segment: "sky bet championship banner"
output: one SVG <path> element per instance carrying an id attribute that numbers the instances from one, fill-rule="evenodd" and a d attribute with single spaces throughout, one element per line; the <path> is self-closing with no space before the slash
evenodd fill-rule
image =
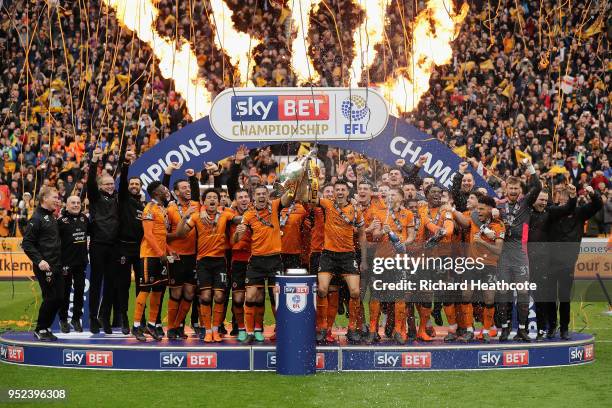
<path id="1" fill-rule="evenodd" d="M 429 135 L 419 131 L 402 120 L 389 115 L 387 105 L 381 94 L 370 88 L 236 88 L 223 91 L 213 102 L 209 116 L 203 118 L 176 132 L 143 154 L 130 169 L 130 176 L 139 176 L 145 187 L 153 180 L 160 180 L 169 162 L 179 162 L 183 168 L 203 169 L 205 161 L 215 162 L 234 154 L 239 143 L 252 148 L 287 142 L 317 141 L 332 146 L 359 152 L 393 166 L 396 159 L 402 158 L 411 163 L 416 162 L 419 156 L 425 154 L 429 157 L 420 176 L 430 176 L 446 188 L 451 188 L 453 174 L 462 160 L 447 147 Z M 474 172 L 477 186 L 486 188 L 494 194 L 486 182 Z M 179 172 L 174 177 L 183 177 Z"/>

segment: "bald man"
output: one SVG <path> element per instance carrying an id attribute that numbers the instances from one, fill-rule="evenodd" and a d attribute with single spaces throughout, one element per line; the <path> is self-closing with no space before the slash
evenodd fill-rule
<path id="1" fill-rule="evenodd" d="M 91 279 L 89 304 L 90 318 L 90 331 L 94 334 L 99 333 L 101 324 L 106 334 L 111 334 L 110 313 L 114 298 L 114 277 L 116 269 L 116 256 L 113 249 L 118 238 L 119 222 L 118 202 L 114 179 L 107 175 L 97 178 L 98 163 L 102 158 L 102 152 L 101 148 L 96 148 L 93 153 L 88 175 L 87 189 L 90 206 L 90 247 Z M 104 296 L 100 305 L 100 294 L 104 280 Z"/>

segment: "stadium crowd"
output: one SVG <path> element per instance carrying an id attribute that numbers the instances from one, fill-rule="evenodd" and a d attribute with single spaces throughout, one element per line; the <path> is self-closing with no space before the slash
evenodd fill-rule
<path id="1" fill-rule="evenodd" d="M 612 221 L 612 196 L 607 192 L 610 181 L 610 140 L 612 128 L 610 113 L 609 4 L 599 3 L 586 10 L 583 3 L 561 11 L 549 2 L 517 1 L 474 2 L 453 47 L 455 51 L 451 64 L 434 69 L 429 90 L 414 112 L 402 116 L 406 121 L 465 155 L 498 193 L 495 204 L 501 208 L 509 204 L 509 176 L 518 176 L 525 186 L 536 178 L 550 189 L 568 190 L 574 185 L 579 205 L 588 205 L 601 195 L 604 204 L 588 222 L 587 235 L 606 234 Z M 42 191 L 57 189 L 61 203 L 77 195 L 84 214 L 95 220 L 93 191 L 104 190 L 103 181 L 123 176 L 127 153 L 128 162 L 192 120 L 186 109 L 185 100 L 173 90 L 173 83 L 162 78 L 150 48 L 127 30 L 96 0 L 84 10 L 80 2 L 65 3 L 12 1 L 2 3 L 0 30 L 0 119 L 1 236 L 22 236 Z M 290 67 L 290 17 L 281 1 L 228 1 L 237 28 L 265 40 L 254 52 L 251 76 L 257 86 L 293 86 L 297 83 Z M 201 74 L 213 95 L 239 81 L 229 62 L 213 41 L 214 27 L 206 1 L 177 2 L 161 0 L 156 28 L 163 36 L 187 38 L 196 51 Z M 352 44 L 351 29 L 363 20 L 363 14 L 352 1 L 328 1 L 330 8 L 320 7 L 311 16 L 310 53 L 321 76 L 321 86 L 342 86 L 348 83 Z M 360 182 L 369 180 L 379 196 L 398 170 L 353 152 L 321 148 L 320 158 L 324 165 L 322 182 L 333 184 L 345 179 L 351 194 L 358 194 Z M 387 37 L 393 53 L 379 49 L 380 63 L 371 68 L 369 79 L 378 83 L 399 67 L 409 67 L 403 44 L 411 43 L 402 25 L 425 6 L 420 2 L 406 1 L 388 9 Z M 240 162 L 239 184 L 244 187 L 275 182 L 282 156 L 298 153 L 299 142 L 250 152 Z M 230 185 L 234 158 L 195 173 L 201 185 Z M 127 310 L 125 294 L 111 304 L 97 298 L 94 307 L 102 312 L 102 327 L 108 329 L 111 308 L 123 315 Z M 101 263 L 96 276 L 98 292 L 102 291 L 104 263 L 111 239 L 94 242 Z M 532 158 L 534 175 L 527 177 L 516 154 Z M 225 301 L 215 293 L 199 294 L 200 306 Z M 170 290 L 170 297 L 184 310 L 179 300 L 193 300 L 197 295 Z M 132 267 L 140 263 L 137 244 L 123 255 Z M 427 201 L 428 181 L 415 187 L 417 203 Z M 163 300 L 158 287 L 150 294 L 151 310 Z M 104 292 L 125 291 L 126 279 L 113 286 L 104 285 Z M 246 294 L 246 302 L 259 305 L 262 293 Z M 411 198 L 410 182 L 403 187 L 405 200 Z"/>

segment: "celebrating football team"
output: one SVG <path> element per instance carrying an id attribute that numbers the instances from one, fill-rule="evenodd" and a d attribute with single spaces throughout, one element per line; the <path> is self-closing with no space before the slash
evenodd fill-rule
<path id="1" fill-rule="evenodd" d="M 429 156 L 417 157 L 413 166 L 399 158 L 382 180 L 375 183 L 354 169 L 358 177 L 345 178 L 342 170 L 331 184 L 324 174 L 316 175 L 321 184 L 316 193 L 305 175 L 292 188 L 271 188 L 255 175 L 239 178 L 241 161 L 248 157 L 249 151 L 242 145 L 230 159 L 222 185 L 219 165 L 207 162 L 205 172 L 215 177 L 215 187 L 201 188 L 195 169 L 182 169 L 178 163 L 169 163 L 162 180 L 147 184 L 148 203 L 141 202 L 141 179 L 127 175 L 136 156 L 131 150 L 123 153 L 117 193 L 113 177 L 90 174 L 88 185 L 90 207 L 88 217 L 82 211 L 79 196 L 68 197 L 66 207 L 57 215 L 60 204 L 57 192 L 49 186 L 39 193 L 39 205 L 23 236 L 23 249 L 32 261 L 43 295 L 35 336 L 44 342 L 57 339 L 49 327 L 58 313 L 62 332 L 82 331 L 84 276 L 88 252 L 91 269 L 89 304 L 89 331 L 113 334 L 113 325 L 142 342 L 166 339 L 178 342 L 188 338 L 184 327 L 189 313 L 194 334 L 206 343 L 218 343 L 230 336 L 245 344 L 275 340 L 275 331 L 265 332 L 266 297 L 275 316 L 274 278 L 290 269 L 305 269 L 318 276 L 316 339 L 319 344 L 342 342 L 373 345 L 383 339 L 398 344 L 439 340 L 449 342 L 531 341 L 529 315 L 530 296 L 535 299 L 535 341 L 558 337 L 569 340 L 570 302 L 574 268 L 585 224 L 603 205 L 600 195 L 590 185 L 580 186 L 581 198 L 572 182 L 551 183 L 545 175 L 538 174 L 528 158 L 520 162 L 522 177 L 509 177 L 503 184 L 503 200 L 483 188 L 476 188 L 475 176 L 481 169 L 464 161 L 457 167 L 450 190 L 423 175 Z M 131 325 L 128 316 L 132 270 L 134 274 L 133 315 Z M 337 330 L 337 314 L 348 316 L 347 331 Z M 72 319 L 67 321 L 71 286 L 75 291 Z M 518 329 L 511 336 L 515 308 Z M 231 320 L 232 332 L 225 330 L 225 318 Z M 98 148 L 93 155 L 94 164 L 102 155 Z M 535 291 L 520 283 L 536 282 Z M 510 284 L 519 284 L 516 290 L 508 289 Z"/>

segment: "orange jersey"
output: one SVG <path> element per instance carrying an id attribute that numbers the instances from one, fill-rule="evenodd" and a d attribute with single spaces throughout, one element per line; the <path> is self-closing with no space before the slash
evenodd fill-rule
<path id="1" fill-rule="evenodd" d="M 211 219 L 206 211 L 202 210 L 199 214 L 192 215 L 187 223 L 192 228 L 196 228 L 198 236 L 197 260 L 201 259 L 205 257 L 225 257 L 226 236 L 227 228 L 233 217 L 231 213 L 224 211 L 217 211 L 214 217 Z"/>
<path id="2" fill-rule="evenodd" d="M 141 243 L 140 252 L 140 258 L 155 257 L 161 257 L 167 255 L 167 246 L 166 242 L 168 227 L 168 221 L 167 210 L 162 206 L 154 202 L 149 202 L 145 207 L 142 214 L 142 218 L 144 233 Z"/>
<path id="3" fill-rule="evenodd" d="M 252 255 L 259 256 L 263 256 L 280 254 L 282 246 L 281 241 L 279 218 L 280 198 L 272 201 L 270 206 L 260 210 L 254 208 L 250 209 L 244 213 L 242 223 L 249 227 L 251 234 L 251 249 Z"/>
<path id="4" fill-rule="evenodd" d="M 443 211 L 439 207 L 433 208 L 425 205 L 418 208 L 420 223 L 420 227 L 417 233 L 417 238 L 418 242 L 425 242 L 437 233 L 441 228 L 445 228 L 446 234 L 438 242 L 438 244 L 433 252 L 438 256 L 448 256 L 452 255 L 452 244 L 454 229 L 454 221 L 451 212 Z"/>
<path id="5" fill-rule="evenodd" d="M 323 209 L 320 207 L 316 207 L 311 210 L 314 212 L 314 216 L 312 217 L 314 221 L 314 226 L 311 227 L 311 233 L 310 252 L 322 252 L 324 245 L 324 225 L 325 221 Z"/>
<path id="6" fill-rule="evenodd" d="M 341 208 L 337 207 L 333 201 L 321 198 L 320 205 L 325 210 L 324 239 L 324 249 L 336 252 L 354 252 L 355 250 L 353 238 L 354 228 L 360 228 L 364 226 L 364 219 L 362 213 L 358 210 L 350 203 Z"/>
<path id="7" fill-rule="evenodd" d="M 232 260 L 241 261 L 248 261 L 250 257 L 251 253 L 251 233 L 248 229 L 238 242 L 231 244 L 232 252 Z M 230 242 L 236 230 L 237 224 L 233 223 L 230 226 Z M 239 216 L 241 215 L 234 207 L 229 209 L 234 216 Z"/>
<path id="8" fill-rule="evenodd" d="M 476 258 L 481 257 L 484 264 L 489 265 L 496 266 L 498 262 L 499 256 L 483 246 L 478 244 L 474 243 L 474 238 L 478 235 L 486 242 L 493 245 L 497 239 L 505 239 L 505 227 L 503 223 L 495 220 L 484 224 L 480 227 L 470 218 L 469 238 L 470 246 L 470 251 L 471 257 Z M 492 239 L 482 232 L 486 227 L 495 233 L 495 238 Z"/>
<path id="9" fill-rule="evenodd" d="M 168 217 L 170 225 L 170 232 L 175 233 L 180 222 L 184 214 L 188 211 L 189 207 L 194 208 L 196 212 L 193 214 L 197 216 L 200 210 L 200 204 L 195 201 L 191 201 L 186 205 L 172 202 L 168 207 Z M 194 255 L 196 252 L 196 230 L 192 228 L 186 237 L 172 240 L 168 244 L 169 250 L 179 255 Z"/>
<path id="10" fill-rule="evenodd" d="M 382 209 L 375 211 L 374 218 L 379 220 L 383 226 L 387 224 L 390 228 L 399 238 L 401 242 L 405 242 L 408 238 L 408 232 L 410 228 L 414 228 L 414 217 L 411 211 L 401 207 L 399 210 L 389 211 Z M 385 233 L 379 240 L 380 243 L 376 246 L 376 257 L 392 257 L 396 253 L 389 239 L 389 235 Z"/>
<path id="11" fill-rule="evenodd" d="M 281 252 L 285 254 L 301 254 L 303 245 L 302 232 L 302 225 L 307 215 L 307 212 L 301 204 L 292 204 L 291 206 L 282 209 L 280 216 L 281 233 Z"/>

